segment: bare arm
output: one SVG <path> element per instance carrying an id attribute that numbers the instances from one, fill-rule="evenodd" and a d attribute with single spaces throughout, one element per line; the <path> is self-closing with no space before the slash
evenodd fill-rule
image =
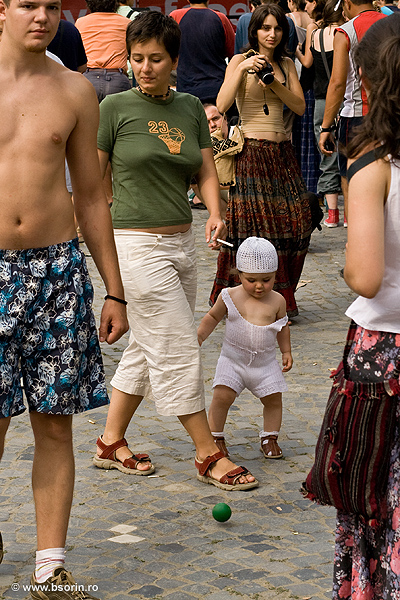
<path id="1" fill-rule="evenodd" d="M 322 126 L 324 128 L 330 127 L 334 122 L 344 98 L 347 76 L 349 65 L 349 58 L 347 41 L 346 37 L 342 32 L 338 31 L 334 37 L 333 48 L 334 52 L 332 70 L 331 76 L 327 91 L 324 116 Z M 325 149 L 325 144 L 329 137 L 334 144 L 335 140 L 331 132 L 320 133 L 319 147 L 322 153 L 329 156 L 333 152 Z"/>
<path id="2" fill-rule="evenodd" d="M 107 170 L 107 168 L 109 161 L 109 154 L 106 152 L 99 149 L 97 149 L 98 156 L 100 165 L 100 170 L 102 179 L 104 178 Z"/>
<path id="3" fill-rule="evenodd" d="M 358 171 L 349 182 L 348 219 L 348 240 L 346 250 L 346 262 L 344 272 L 344 277 L 347 284 L 354 292 L 368 298 L 373 298 L 379 291 L 383 278 L 385 265 L 384 260 L 384 205 L 390 186 L 390 165 L 387 161 L 379 160 Z"/>
<path id="4" fill-rule="evenodd" d="M 291 369 L 293 364 L 293 360 L 291 351 L 290 332 L 289 326 L 287 323 L 277 335 L 277 339 L 278 343 L 282 356 L 283 372 L 287 372 Z M 286 300 L 282 297 L 278 313 L 277 314 L 277 319 L 283 318 L 286 314 Z"/>
<path id="5" fill-rule="evenodd" d="M 124 299 L 124 292 L 119 270 L 118 260 L 115 247 L 110 213 L 104 192 L 96 149 L 97 145 L 96 140 L 99 119 L 98 102 L 93 88 L 83 77 L 74 90 L 77 109 L 75 126 L 68 139 L 66 154 L 71 176 L 76 215 L 86 243 L 104 282 L 107 293 L 120 299 Z M 103 307 L 99 332 L 101 341 L 106 341 L 111 344 L 120 338 L 128 329 L 125 306 L 112 300 L 107 300 Z"/>
<path id="6" fill-rule="evenodd" d="M 220 246 L 216 238 L 225 239 L 226 235 L 226 228 L 220 213 L 220 188 L 214 161 L 212 148 L 206 148 L 201 150 L 203 158 L 203 163 L 196 177 L 202 200 L 209 212 L 210 216 L 207 221 L 205 230 L 206 240 L 210 247 L 217 250 Z"/>
<path id="7" fill-rule="evenodd" d="M 224 80 L 217 97 L 217 107 L 221 114 L 224 114 L 230 107 L 234 101 L 241 82 L 244 75 L 248 70 L 260 70 L 265 64 L 266 58 L 262 55 L 254 55 L 245 60 L 244 54 L 237 54 L 232 58 L 227 67 Z"/>
<path id="8" fill-rule="evenodd" d="M 310 68 L 313 63 L 313 56 L 311 50 L 312 32 L 318 28 L 316 23 L 310 23 L 307 27 L 307 31 L 305 45 L 305 51 L 304 56 L 298 47 L 296 50 L 295 56 L 305 68 Z"/>
<path id="9" fill-rule="evenodd" d="M 287 59 L 286 62 L 288 66 L 288 84 L 286 87 L 275 78 L 274 82 L 269 86 L 289 109 L 301 116 L 304 112 L 306 107 L 304 96 L 297 74 L 295 66 L 291 59 Z"/>
<path id="10" fill-rule="evenodd" d="M 204 341 L 205 341 L 225 315 L 226 315 L 227 311 L 226 306 L 222 299 L 221 295 L 219 295 L 215 304 L 210 310 L 203 318 L 200 323 L 198 329 L 198 338 L 200 347 Z"/>

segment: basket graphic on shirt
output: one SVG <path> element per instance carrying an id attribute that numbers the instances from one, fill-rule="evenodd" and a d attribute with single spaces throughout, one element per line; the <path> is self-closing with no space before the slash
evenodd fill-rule
<path id="1" fill-rule="evenodd" d="M 148 121 L 149 128 L 149 132 L 158 134 L 158 138 L 162 140 L 167 146 L 171 154 L 180 154 L 181 145 L 185 139 L 185 135 L 180 129 L 175 127 L 169 128 L 167 123 L 164 121 L 157 122 L 153 121 Z"/>

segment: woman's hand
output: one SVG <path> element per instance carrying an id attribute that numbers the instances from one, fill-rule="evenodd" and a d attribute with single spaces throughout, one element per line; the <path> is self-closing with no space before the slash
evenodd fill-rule
<path id="1" fill-rule="evenodd" d="M 243 72 L 255 73 L 260 70 L 263 69 L 268 61 L 266 55 L 257 54 L 250 57 L 241 62 L 241 67 Z"/>
<path id="2" fill-rule="evenodd" d="M 227 230 L 224 221 L 219 217 L 215 217 L 211 215 L 207 221 L 205 235 L 206 233 L 206 241 L 209 247 L 213 250 L 219 250 L 222 244 L 216 240 L 219 239 L 225 240 L 227 234 Z"/>
<path id="3" fill-rule="evenodd" d="M 269 84 L 265 84 L 261 79 L 258 79 L 258 85 L 259 85 L 263 88 L 269 88 L 275 81 L 275 73 L 273 69 L 269 72 L 274 78 Z"/>

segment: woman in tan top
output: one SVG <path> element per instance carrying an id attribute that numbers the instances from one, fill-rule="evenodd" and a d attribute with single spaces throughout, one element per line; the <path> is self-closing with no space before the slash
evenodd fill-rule
<path id="1" fill-rule="evenodd" d="M 224 247 L 220 250 L 217 273 L 210 301 L 214 303 L 221 289 L 239 284 L 239 277 L 230 271 L 234 268 L 236 251 L 242 241 L 251 236 L 266 238 L 273 243 L 278 253 L 279 261 L 275 287 L 286 299 L 288 317 L 298 315 L 294 294 L 301 273 L 311 234 L 311 218 L 306 187 L 285 129 L 283 119 L 283 109 L 284 105 L 299 115 L 303 114 L 305 107 L 304 97 L 293 62 L 285 54 L 285 47 L 289 33 L 289 26 L 284 12 L 277 4 L 257 6 L 249 25 L 249 38 L 250 50 L 244 54 L 235 55 L 227 67 L 225 79 L 217 99 L 218 110 L 223 114 L 236 99 L 245 140 L 243 151 L 237 157 L 235 169 L 236 183 L 231 189 L 226 218 L 229 241 L 235 245 L 233 249 Z M 267 65 L 271 70 L 271 82 L 261 83 L 259 76 Z"/>

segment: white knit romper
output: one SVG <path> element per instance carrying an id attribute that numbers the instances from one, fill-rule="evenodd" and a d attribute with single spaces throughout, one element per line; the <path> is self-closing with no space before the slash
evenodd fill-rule
<path id="1" fill-rule="evenodd" d="M 221 353 L 217 364 L 213 387 L 217 385 L 224 385 L 234 390 L 238 395 L 246 388 L 259 398 L 278 392 L 287 392 L 287 386 L 283 374 L 276 358 L 276 340 L 277 334 L 288 322 L 288 316 L 281 318 L 270 325 L 260 326 L 250 323 L 242 317 L 233 302 L 227 288 L 220 293 L 228 311 L 226 322 L 226 330 Z"/>

